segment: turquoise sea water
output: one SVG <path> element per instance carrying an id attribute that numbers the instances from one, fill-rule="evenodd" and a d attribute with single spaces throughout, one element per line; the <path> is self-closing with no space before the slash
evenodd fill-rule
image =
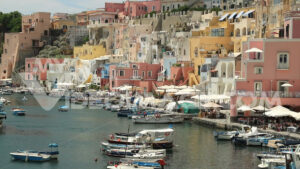
<path id="1" fill-rule="evenodd" d="M 66 102 L 58 102 L 56 106 L 50 111 L 43 110 L 32 96 L 26 96 L 29 100 L 26 102 L 21 101 L 22 95 L 6 96 L 13 103 L 5 108 L 9 116 L 4 122 L 5 127 L 0 130 L 0 169 L 100 169 L 105 169 L 108 161 L 118 160 L 118 158 L 113 158 L 103 155 L 100 149 L 100 143 L 106 139 L 108 135 L 114 132 L 126 132 L 130 124 L 130 131 L 138 131 L 142 129 L 159 128 L 164 128 L 169 125 L 153 125 L 133 124 L 132 121 L 126 118 L 118 118 L 115 113 L 98 109 L 89 109 L 76 106 L 83 109 L 73 109 L 68 112 L 57 112 L 58 105 L 64 105 Z M 168 156 L 166 169 L 248 169 L 257 168 L 258 161 L 254 154 L 263 150 L 259 148 L 249 147 L 236 147 L 229 142 L 220 141 L 216 141 L 213 136 L 213 129 L 206 127 L 200 126 L 191 122 L 184 122 L 186 123 L 173 125 L 175 132 L 175 142 L 176 146 Z M 60 155 L 58 160 L 54 161 L 39 163 L 27 163 L 19 161 L 12 161 L 8 154 L 18 149 L 47 150 L 49 142 L 55 142 L 59 144 Z M 17 105 L 27 110 L 26 116 L 22 117 L 13 116 L 10 109 Z M 93 160 L 97 158 L 97 163 Z"/>

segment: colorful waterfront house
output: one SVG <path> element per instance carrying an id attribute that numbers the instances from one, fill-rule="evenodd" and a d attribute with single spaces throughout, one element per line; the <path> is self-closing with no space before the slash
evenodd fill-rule
<path id="1" fill-rule="evenodd" d="M 280 105 L 288 107 L 296 111 L 300 111 L 300 70 L 299 66 L 300 60 L 298 56 L 300 51 L 300 39 L 253 39 L 243 44 L 241 63 L 241 71 L 236 82 L 236 95 L 231 98 L 231 117 L 235 118 L 238 117 L 237 108 L 243 104 L 253 107 L 259 105 L 263 105 L 265 104 L 270 107 L 277 105 Z M 258 52 L 253 52 L 247 53 L 247 51 L 251 49 Z"/>
<path id="2" fill-rule="evenodd" d="M 109 12 L 103 11 L 100 11 L 89 14 L 89 20 L 88 27 L 91 28 L 96 27 L 107 26 L 109 24 L 113 23 L 118 22 L 118 13 L 116 12 Z"/>
<path id="3" fill-rule="evenodd" d="M 82 46 L 75 46 L 74 49 L 74 57 L 77 58 L 85 60 L 89 60 L 101 57 L 102 56 L 106 55 L 106 49 L 101 45 L 90 45 L 86 44 Z"/>
<path id="4" fill-rule="evenodd" d="M 177 58 L 173 56 L 172 57 L 172 52 L 166 52 L 165 51 L 164 56 L 161 62 L 162 62 L 162 73 L 165 81 L 166 80 L 170 80 L 174 77 L 171 77 L 171 69 L 173 66 L 173 65 L 177 63 Z"/>
<path id="5" fill-rule="evenodd" d="M 157 82 L 158 74 L 161 70 L 161 65 L 159 64 L 137 63 L 129 63 L 121 64 L 121 63 L 117 65 L 110 65 L 109 76 L 110 90 L 114 90 L 117 86 L 118 87 L 125 85 L 130 85 L 138 87 L 140 87 L 142 93 L 143 92 L 152 92 L 152 86 L 153 82 Z"/>
<path id="6" fill-rule="evenodd" d="M 30 57 L 37 55 L 40 49 L 49 42 L 50 38 L 49 29 L 51 28 L 50 17 L 50 13 L 43 12 L 39 12 L 31 15 L 26 15 L 22 16 L 22 32 L 16 33 L 5 33 L 4 37 L 3 52 L 1 56 L 0 75 L 0 79 L 6 79 L 11 78 L 13 71 L 20 72 L 18 71 L 24 70 L 25 58 Z"/>
<path id="7" fill-rule="evenodd" d="M 47 72 L 48 72 L 50 68 L 50 63 L 51 65 L 56 64 L 60 64 L 64 62 L 64 59 L 52 58 L 26 58 L 25 61 L 25 81 L 33 82 L 35 81 L 46 86 L 47 76 Z"/>
<path id="8" fill-rule="evenodd" d="M 132 17 L 136 17 L 140 16 L 153 12 L 157 12 L 157 13 L 161 11 L 161 1 L 159 0 L 141 1 L 132 1 L 128 0 L 125 2 L 124 11 L 124 15 Z"/>
<path id="9" fill-rule="evenodd" d="M 88 25 L 89 21 L 89 15 L 95 13 L 99 11 L 100 10 L 92 10 L 90 11 L 86 11 L 76 14 L 76 21 L 78 26 L 84 26 Z"/>
<path id="10" fill-rule="evenodd" d="M 209 26 L 204 29 L 200 29 L 199 31 L 193 31 L 190 40 L 190 55 L 191 61 L 194 67 L 194 73 L 191 73 L 189 83 L 190 86 L 200 84 L 201 79 L 200 78 L 201 70 L 201 66 L 205 63 L 205 58 L 220 57 L 218 58 L 227 57 L 228 54 L 233 52 L 234 46 L 231 42 L 231 38 L 233 34 L 233 30 L 234 26 L 228 21 L 223 21 L 223 18 L 217 17 L 213 17 L 209 24 Z"/>

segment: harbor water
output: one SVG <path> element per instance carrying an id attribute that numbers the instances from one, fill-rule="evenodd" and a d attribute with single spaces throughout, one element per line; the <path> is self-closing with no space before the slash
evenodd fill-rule
<path id="1" fill-rule="evenodd" d="M 66 103 L 62 101 L 58 102 L 51 110 L 47 111 L 41 108 L 41 107 L 33 96 L 26 96 L 29 101 L 22 101 L 23 95 L 17 95 L 6 96 L 12 103 L 4 108 L 7 113 L 7 118 L 4 122 L 4 126 L 0 131 L 0 169 L 14 169 L 18 168 L 27 169 L 105 169 L 108 161 L 117 161 L 119 158 L 106 157 L 100 150 L 100 143 L 106 140 L 111 133 L 116 132 L 127 132 L 129 126 L 130 132 L 146 129 L 165 128 L 169 125 L 155 125 L 133 124 L 131 120 L 126 118 L 118 118 L 116 113 L 107 111 L 97 108 L 87 108 L 82 106 L 74 105 L 73 109 L 67 112 L 60 112 L 56 109 L 61 105 Z M 236 147 L 231 142 L 214 140 L 213 131 L 214 129 L 198 125 L 191 122 L 186 122 L 182 124 L 174 124 L 175 134 L 175 142 L 176 146 L 168 155 L 166 169 L 249 169 L 256 168 L 259 162 L 254 154 L 263 150 L 261 148 L 251 147 Z M 60 154 L 58 160 L 40 163 L 36 163 L 17 161 L 12 160 L 8 153 L 18 150 L 48 150 L 48 144 L 53 142 L 58 143 Z M 17 106 L 23 108 L 27 111 L 26 116 L 22 117 L 12 115 L 11 108 Z M 98 159 L 97 163 L 94 159 Z"/>

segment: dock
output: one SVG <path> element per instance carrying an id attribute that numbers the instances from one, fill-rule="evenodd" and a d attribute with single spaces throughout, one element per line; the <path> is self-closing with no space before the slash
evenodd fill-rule
<path id="1" fill-rule="evenodd" d="M 230 122 L 229 124 L 226 120 L 227 119 L 211 119 L 205 118 L 195 117 L 191 120 L 197 124 L 211 127 L 221 129 L 229 130 L 238 129 L 242 129 L 243 124 L 238 123 L 234 123 Z M 300 140 L 300 134 L 288 132 L 284 131 L 285 132 L 281 132 L 269 129 L 264 129 L 258 128 L 258 131 L 261 132 L 273 134 L 273 135 L 278 136 L 295 139 Z"/>

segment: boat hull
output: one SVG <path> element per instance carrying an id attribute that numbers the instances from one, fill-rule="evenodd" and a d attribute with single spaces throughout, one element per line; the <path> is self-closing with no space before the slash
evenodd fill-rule
<path id="1" fill-rule="evenodd" d="M 30 154 L 22 153 L 10 153 L 11 156 L 13 160 L 19 160 L 24 161 L 28 162 L 26 161 L 40 162 L 47 161 L 51 159 L 51 156 L 49 155 L 44 155 L 37 153 L 28 153 Z"/>
<path id="2" fill-rule="evenodd" d="M 173 147 L 173 142 L 158 142 L 154 143 L 148 143 L 146 144 L 154 149 L 172 149 Z M 138 143 L 128 142 L 113 140 L 108 140 L 109 143 L 115 144 L 136 145 L 134 144 L 139 145 L 143 145 L 143 143 Z"/>
<path id="3" fill-rule="evenodd" d="M 162 124 L 177 123 L 182 123 L 184 120 L 185 119 L 181 117 L 171 118 L 165 117 L 167 118 L 150 118 L 144 117 L 146 118 L 134 118 L 132 119 L 134 123 L 139 124 Z"/>

